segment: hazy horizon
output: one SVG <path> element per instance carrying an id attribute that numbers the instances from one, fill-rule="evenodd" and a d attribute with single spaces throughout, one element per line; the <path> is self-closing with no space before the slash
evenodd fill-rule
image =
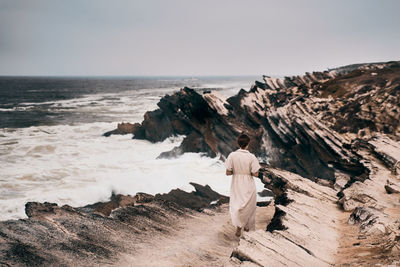
<path id="1" fill-rule="evenodd" d="M 280 74 L 237 74 L 229 75 L 231 74 L 215 75 L 155 75 L 151 74 L 147 75 L 123 75 L 115 74 L 111 75 L 107 74 L 75 74 L 71 75 L 67 74 L 60 75 L 56 74 L 47 75 L 39 74 L 29 75 L 31 74 L 4 75 L 0 74 L 0 77 L 44 77 L 65 78 L 69 77 L 74 78 L 97 78 L 95 77 L 102 78 L 159 78 L 157 77 L 164 78 L 162 77 L 169 78 L 222 78 L 227 77 L 225 78 L 256 77 L 262 77 L 263 75 L 272 77 L 281 78 L 288 76 L 301 75 L 307 72 L 320 71 L 330 71 L 328 70 L 350 65 L 357 64 L 365 64 L 380 63 L 384 63 L 392 61 L 400 61 L 400 59 L 396 59 L 392 60 L 376 62 L 357 62 L 349 64 L 338 66 L 334 66 L 324 69 L 318 69 L 310 71 L 306 71 L 302 73 L 288 74 L 290 75 Z"/>
<path id="2" fill-rule="evenodd" d="M 399 60 L 400 34 L 400 17 L 396 14 L 400 7 L 400 1 L 390 0 L 381 1 L 361 0 L 323 2 L 316 0 L 293 2 L 250 0 L 245 2 L 221 0 L 217 2 L 208 0 L 199 2 L 175 0 L 167 1 L 155 0 L 143 1 L 62 1 L 40 0 L 34 1 L 20 0 L 14 1 L 0 0 L 0 76 L 117 77 L 144 77 L 259 76 L 263 75 L 278 76 L 300 75 L 305 72 L 320 71 L 351 64 Z"/>

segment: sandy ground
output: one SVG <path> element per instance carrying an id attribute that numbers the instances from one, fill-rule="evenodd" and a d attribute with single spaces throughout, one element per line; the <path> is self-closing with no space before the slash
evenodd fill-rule
<path id="1" fill-rule="evenodd" d="M 389 253 L 377 247 L 383 241 L 378 237 L 380 236 L 374 237 L 367 236 L 360 232 L 358 225 L 350 225 L 347 223 L 350 213 L 343 212 L 338 224 L 341 226 L 340 231 L 339 247 L 336 256 L 336 261 L 334 266 L 350 267 L 355 266 L 387 266 L 389 267 L 400 266 L 400 256 L 393 255 L 393 253 Z M 397 210 L 397 217 L 399 213 L 399 210 Z"/>
<path id="2" fill-rule="evenodd" d="M 400 255 L 395 255 L 395 253 L 389 253 L 379 248 L 379 244 L 381 244 L 382 240 L 379 235 L 373 236 L 360 232 L 359 225 L 349 225 L 347 222 L 351 212 L 346 212 L 342 211 L 340 215 L 339 222 L 340 235 L 339 240 L 339 247 L 336 255 L 335 266 L 400 266 Z M 375 191 L 374 197 L 380 205 L 384 207 L 382 211 L 393 218 L 400 219 L 400 205 L 399 200 L 400 198 L 398 194 L 387 194 L 384 188 L 387 179 L 398 182 L 400 181 L 400 175 L 395 176 L 385 167 L 378 161 L 368 154 L 364 152 L 363 157 L 370 158 L 373 170 L 370 175 L 370 179 L 364 182 L 370 190 L 370 192 Z"/>
<path id="3" fill-rule="evenodd" d="M 119 266 L 223 266 L 228 262 L 233 249 L 238 245 L 239 239 L 235 235 L 235 228 L 231 223 L 227 203 L 216 210 L 208 210 L 202 213 L 198 213 L 183 220 L 179 223 L 177 230 L 173 231 L 167 236 L 158 235 L 148 240 L 132 255 L 128 255 L 120 261 Z M 272 217 L 274 212 L 274 207 L 272 203 L 266 207 L 257 207 L 256 220 L 256 229 L 265 229 Z"/>

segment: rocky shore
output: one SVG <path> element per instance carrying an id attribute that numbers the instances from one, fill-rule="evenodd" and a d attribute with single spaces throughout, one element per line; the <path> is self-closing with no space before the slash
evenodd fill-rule
<path id="1" fill-rule="evenodd" d="M 43 203 L 31 202 L 27 203 L 25 209 L 28 219 L 13 220 L 0 222 L 0 266 L 71 266 L 116 265 L 135 266 L 133 259 L 139 256 L 142 247 L 154 238 L 165 238 L 180 231 L 182 227 L 181 222 L 200 215 L 200 211 L 207 209 L 209 213 L 217 213 L 229 199 L 218 194 L 209 187 L 192 183 L 196 190 L 190 193 L 178 189 L 166 194 L 151 195 L 143 193 L 139 193 L 134 196 L 112 195 L 110 201 L 97 203 L 83 207 L 75 208 L 66 205 L 61 207 L 54 203 Z"/>
<path id="2" fill-rule="evenodd" d="M 147 112 L 142 123 L 121 124 L 114 130 L 103 134 L 133 134 L 133 138 L 158 142 L 175 135 L 186 135 L 180 146 L 160 154 L 159 157 L 176 157 L 186 152 L 196 152 L 213 157 L 218 156 L 223 160 L 236 146 L 235 139 L 240 132 L 247 132 L 251 137 L 250 151 L 255 153 L 263 164 L 260 176 L 265 186 L 275 194 L 273 205 L 257 209 L 258 226 L 256 231 L 245 233 L 238 241 L 234 238 L 227 211 L 227 197 L 220 195 L 207 186 L 193 184 L 196 191 L 189 193 L 176 189 L 167 194 L 153 196 L 142 193 L 132 196 L 112 195 L 110 202 L 75 208 L 48 203 L 27 203 L 25 212 L 30 219 L 0 222 L 0 265 L 124 265 L 139 266 L 147 265 L 198 266 L 397 266 L 400 262 L 400 62 L 382 63 L 352 65 L 326 71 L 279 79 L 264 76 L 262 81 L 256 81 L 253 87 L 227 99 L 215 92 L 195 90 L 186 87 L 172 95 L 167 95 L 160 100 L 157 110 Z"/>

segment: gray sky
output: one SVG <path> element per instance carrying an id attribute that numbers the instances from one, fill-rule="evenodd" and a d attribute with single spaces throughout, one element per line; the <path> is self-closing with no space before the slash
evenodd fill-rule
<path id="1" fill-rule="evenodd" d="M 300 1 L 278 0 L 274 1 L 260 0 L 198 0 L 126 0 L 64 0 L 0 0 L 0 75 L 260 75 L 264 74 L 275 75 L 301 74 L 307 71 L 320 70 L 352 63 L 400 60 L 400 0 L 352 0 L 332 1 L 318 0 Z"/>

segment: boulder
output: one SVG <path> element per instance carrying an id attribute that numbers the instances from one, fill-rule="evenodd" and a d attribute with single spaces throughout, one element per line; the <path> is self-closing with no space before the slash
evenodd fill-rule
<path id="1" fill-rule="evenodd" d="M 135 203 L 148 203 L 153 201 L 154 200 L 154 196 L 146 193 L 140 192 L 138 193 L 134 196 L 134 199 Z"/>
<path id="2" fill-rule="evenodd" d="M 368 240 L 376 246 L 378 245 L 384 252 L 388 253 L 392 252 L 397 253 L 400 251 L 400 221 L 399 221 L 385 213 L 369 207 L 357 207 L 352 213 L 349 218 L 348 223 L 351 224 L 359 225 L 360 229 L 360 232 L 364 238 Z"/>
<path id="3" fill-rule="evenodd" d="M 361 206 L 375 206 L 377 202 L 375 196 L 375 192 L 362 182 L 356 181 L 349 187 L 345 189 L 341 192 L 341 196 L 342 196 L 338 202 L 342 207 L 346 211 L 353 211 L 356 207 Z"/>
<path id="4" fill-rule="evenodd" d="M 109 216 L 113 210 L 117 209 L 117 208 L 129 206 L 133 206 L 135 201 L 134 197 L 133 197 L 129 195 L 125 196 L 120 194 L 115 195 L 113 192 L 110 198 L 110 201 L 106 202 L 99 202 L 89 205 L 83 207 L 86 211 L 91 210 L 91 211 L 99 213 L 105 216 Z"/>
<path id="5" fill-rule="evenodd" d="M 118 123 L 117 128 L 117 129 L 105 133 L 102 135 L 108 137 L 108 136 L 116 134 L 117 135 L 134 134 L 135 137 L 139 139 L 143 139 L 145 137 L 144 134 L 144 130 L 140 123 L 135 123 L 133 124 L 129 123 Z"/>
<path id="6" fill-rule="evenodd" d="M 204 186 L 194 183 L 190 183 L 196 190 L 189 193 L 180 189 L 175 189 L 166 194 L 155 194 L 155 200 L 161 200 L 174 202 L 183 207 L 191 209 L 198 211 L 201 211 L 207 208 L 214 206 L 215 204 L 219 205 L 229 202 L 229 198 L 218 193 L 212 190 L 208 185 Z"/>
<path id="7" fill-rule="evenodd" d="M 387 180 L 387 184 L 385 185 L 385 189 L 388 194 L 399 194 L 400 192 L 400 184 L 398 183 L 396 183 L 392 181 Z"/>
<path id="8" fill-rule="evenodd" d="M 34 217 L 38 217 L 44 214 L 55 214 L 56 210 L 59 209 L 58 205 L 55 203 L 51 203 L 47 202 L 43 203 L 33 202 L 27 202 L 25 205 L 25 211 L 26 215 L 30 218 Z"/>

